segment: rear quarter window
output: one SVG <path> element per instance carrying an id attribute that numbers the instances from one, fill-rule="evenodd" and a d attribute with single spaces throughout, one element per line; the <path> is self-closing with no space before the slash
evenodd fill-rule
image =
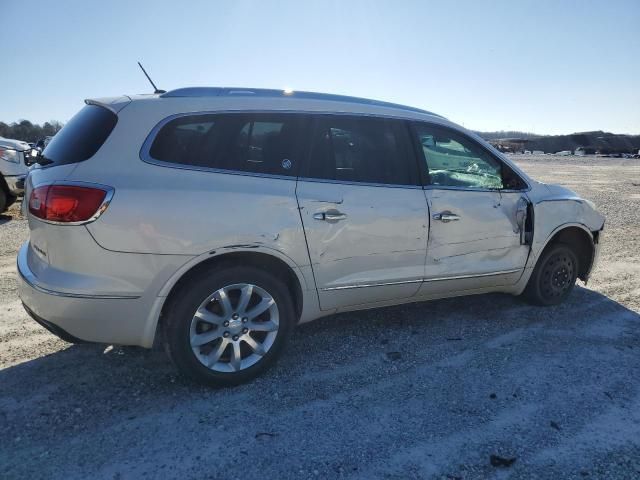
<path id="1" fill-rule="evenodd" d="M 305 140 L 309 132 L 309 121 L 308 116 L 297 114 L 263 113 L 241 114 L 202 114 L 186 115 L 171 119 L 162 125 L 155 136 L 151 135 L 146 143 L 152 140 L 147 152 L 143 146 L 143 159 L 200 168 L 285 176 L 296 176 L 304 150 Z"/>
<path id="2" fill-rule="evenodd" d="M 88 159 L 95 155 L 107 139 L 113 130 L 117 122 L 117 115 L 103 107 L 95 105 L 86 105 L 54 136 L 43 152 L 43 156 L 57 165 L 77 163 Z"/>

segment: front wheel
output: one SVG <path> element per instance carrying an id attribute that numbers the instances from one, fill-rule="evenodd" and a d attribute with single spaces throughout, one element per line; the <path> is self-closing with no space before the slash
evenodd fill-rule
<path id="1" fill-rule="evenodd" d="M 170 303 L 165 321 L 165 346 L 171 359 L 181 372 L 201 383 L 216 386 L 233 385 L 246 382 L 261 373 L 274 362 L 287 340 L 295 324 L 294 308 L 288 288 L 277 278 L 268 273 L 253 267 L 230 266 L 202 272 L 193 278 L 176 293 Z"/>
<path id="2" fill-rule="evenodd" d="M 6 193 L 3 189 L 4 188 L 0 187 L 0 214 L 2 214 L 8 207 L 9 206 L 8 197 Z M 0 179 L 2 178 L 0 175 Z"/>
<path id="3" fill-rule="evenodd" d="M 577 257 L 567 244 L 555 244 L 545 250 L 536 265 L 524 293 L 528 300 L 534 304 L 546 306 L 560 304 L 569 296 L 575 284 L 579 265 Z"/>

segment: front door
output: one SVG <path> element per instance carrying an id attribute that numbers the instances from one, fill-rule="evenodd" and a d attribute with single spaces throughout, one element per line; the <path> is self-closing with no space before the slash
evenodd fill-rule
<path id="1" fill-rule="evenodd" d="M 506 164 L 474 140 L 452 129 L 419 123 L 416 127 L 417 139 L 422 148 L 428 168 L 429 184 L 424 188 L 431 213 L 431 223 L 425 271 L 425 281 L 419 293 L 425 295 L 515 284 L 521 276 L 529 254 L 529 247 L 521 234 L 525 221 L 528 201 L 523 191 L 526 185 Z"/>
<path id="2" fill-rule="evenodd" d="M 423 278 L 428 232 L 428 210 L 423 190 L 419 185 L 418 170 L 406 125 L 404 121 L 364 117 L 350 117 L 339 115 L 324 115 L 317 119 L 312 149 L 304 178 L 298 179 L 297 196 L 321 307 L 325 310 L 373 302 L 412 297 L 418 290 Z"/>

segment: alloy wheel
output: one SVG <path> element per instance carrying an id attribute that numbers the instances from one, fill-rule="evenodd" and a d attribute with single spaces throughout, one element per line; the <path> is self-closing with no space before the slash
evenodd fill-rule
<path id="1" fill-rule="evenodd" d="M 194 314 L 190 324 L 189 340 L 192 351 L 198 360 L 206 367 L 214 371 L 231 373 L 240 371 L 250 367 L 260 361 L 272 347 L 278 334 L 279 322 L 279 314 L 278 307 L 272 295 L 262 288 L 253 284 L 241 283 L 222 287 L 207 297 L 200 305 Z"/>

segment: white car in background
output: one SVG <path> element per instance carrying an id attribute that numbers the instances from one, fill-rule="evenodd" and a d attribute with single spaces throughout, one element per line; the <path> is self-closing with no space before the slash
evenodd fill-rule
<path id="1" fill-rule="evenodd" d="M 24 181 L 29 169 L 29 165 L 32 161 L 32 147 L 26 142 L 0 137 L 0 213 L 4 212 L 24 191 Z"/>
<path id="2" fill-rule="evenodd" d="M 333 313 L 440 298 L 492 292 L 523 294 L 535 304 L 552 305 L 566 300 L 578 277 L 586 282 L 596 260 L 605 219 L 591 203 L 565 188 L 534 181 L 507 158 L 476 135 L 438 115 L 420 109 L 366 99 L 314 93 L 236 88 L 186 88 L 159 94 L 91 100 L 51 141 L 28 176 L 25 194 L 31 238 L 18 252 L 19 292 L 25 308 L 36 321 L 64 339 L 149 347 L 162 342 L 180 371 L 202 382 L 217 385 L 237 384 L 256 376 L 274 361 L 295 326 Z"/>

